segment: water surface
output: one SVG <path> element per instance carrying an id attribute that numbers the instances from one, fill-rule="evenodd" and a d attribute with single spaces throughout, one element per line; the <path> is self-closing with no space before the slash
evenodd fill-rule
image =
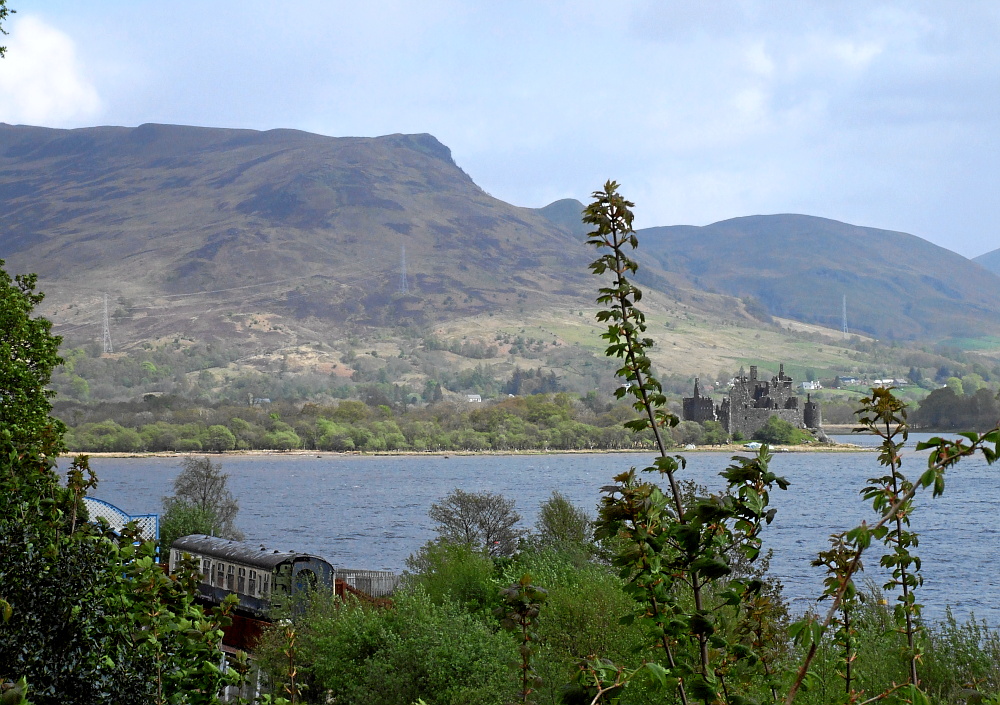
<path id="1" fill-rule="evenodd" d="M 632 466 L 645 466 L 654 456 L 635 453 L 491 456 L 222 456 L 221 461 L 241 508 L 237 523 L 249 541 L 275 548 L 316 553 L 343 567 L 402 571 L 406 558 L 434 535 L 426 509 L 453 489 L 499 492 L 514 499 L 527 527 L 533 526 L 538 506 L 556 489 L 592 513 L 613 475 Z M 941 617 L 947 604 L 962 618 L 973 612 L 992 626 L 1000 626 L 1000 598 L 993 560 L 1000 554 L 1000 533 L 993 518 L 1000 494 L 995 480 L 996 471 L 979 458 L 964 461 L 948 473 L 945 495 L 932 501 L 928 492 L 920 496 L 912 527 L 921 534 L 916 553 L 923 558 L 925 583 L 918 596 L 930 618 Z M 775 491 L 772 501 L 779 513 L 765 533 L 765 546 L 774 549 L 772 572 L 780 577 L 796 611 L 803 611 L 821 591 L 822 571 L 809 565 L 818 551 L 826 549 L 828 536 L 874 516 L 858 493 L 869 477 L 882 474 L 873 453 L 786 453 L 773 456 L 772 469 L 792 482 L 788 492 Z M 135 514 L 159 511 L 180 468 L 181 458 L 92 458 L 92 466 L 102 480 L 94 495 Z M 729 462 L 729 453 L 691 452 L 681 476 L 718 491 L 724 485 L 718 474 Z M 906 452 L 904 471 L 914 478 L 926 464 L 926 453 Z M 883 583 L 876 553 L 867 557 L 868 574 Z M 876 443 L 870 436 L 843 439 L 860 444 Z"/>

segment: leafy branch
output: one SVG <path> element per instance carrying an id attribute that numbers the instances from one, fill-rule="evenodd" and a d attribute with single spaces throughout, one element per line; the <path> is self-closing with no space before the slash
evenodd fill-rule
<path id="1" fill-rule="evenodd" d="M 608 343 L 605 354 L 623 361 L 616 374 L 626 382 L 615 392 L 620 399 L 629 394 L 640 417 L 624 425 L 634 432 L 652 431 L 659 457 L 644 472 L 657 472 L 668 481 L 669 493 L 638 477 L 634 468 L 615 477 L 615 484 L 605 488 L 595 537 L 616 541 L 620 547 L 612 562 L 627 583 L 626 590 L 640 606 L 637 617 L 655 648 L 662 648 L 668 667 L 659 672 L 662 686 L 674 685 L 681 702 L 687 705 L 690 697 L 708 703 L 737 700 L 726 685 L 736 663 L 759 663 L 751 648 L 724 637 L 726 614 L 743 612 L 763 586 L 759 581 L 732 580 L 729 556 L 739 552 L 748 563 L 760 556 L 760 530 L 773 519 L 775 510 L 768 508 L 770 490 L 775 484 L 784 490 L 788 483 L 768 470 L 769 452 L 765 445 L 754 459 L 737 456 L 724 473 L 728 489 L 723 495 L 684 499 L 676 475 L 685 462 L 682 456 L 668 456 L 661 429 L 676 425 L 679 419 L 665 410 L 666 400 L 647 354 L 654 341 L 646 336 L 645 316 L 637 307 L 643 292 L 628 279 L 639 267 L 625 252 L 639 245 L 633 226 L 632 203 L 620 196 L 616 182 L 608 181 L 584 212 L 583 221 L 595 227 L 587 241 L 603 254 L 589 266 L 596 276 L 611 275 L 611 285 L 599 288 L 598 303 L 605 306 L 596 317 L 608 326 L 602 336 Z M 614 671 L 614 683 L 624 676 L 609 665 L 592 662 L 587 672 L 601 682 L 597 675 Z M 690 660 L 684 645 L 692 643 L 698 656 Z"/>
<path id="2" fill-rule="evenodd" d="M 809 644 L 807 653 L 785 698 L 786 705 L 791 705 L 806 676 L 815 657 L 823 634 L 833 621 L 851 587 L 854 574 L 859 570 L 863 553 L 870 545 L 873 537 L 884 537 L 886 524 L 894 521 L 909 504 L 919 489 L 932 488 L 932 496 L 937 497 L 943 493 L 945 485 L 945 471 L 962 459 L 981 452 L 988 464 L 995 463 L 1000 449 L 1000 427 L 982 434 L 972 433 L 961 433 L 959 439 L 954 441 L 940 438 L 934 438 L 916 445 L 917 450 L 930 449 L 927 468 L 916 483 L 900 493 L 896 499 L 888 506 L 874 525 L 870 526 L 865 522 L 844 534 L 844 540 L 850 544 L 851 556 L 836 580 L 829 584 L 826 592 L 833 600 L 822 622 L 806 620 L 792 626 L 792 635 Z"/>

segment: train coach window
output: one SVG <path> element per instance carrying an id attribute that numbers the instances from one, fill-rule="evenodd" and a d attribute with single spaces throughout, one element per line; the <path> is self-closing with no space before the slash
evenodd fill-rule
<path id="1" fill-rule="evenodd" d="M 236 591 L 240 593 L 245 593 L 246 581 L 246 572 L 247 572 L 245 567 L 240 567 L 238 573 L 237 586 Z"/>
<path id="2" fill-rule="evenodd" d="M 229 564 L 226 579 L 226 588 L 232 592 L 235 588 L 234 581 L 235 575 L 235 566 Z"/>
<path id="3" fill-rule="evenodd" d="M 266 574 L 262 574 L 261 591 L 261 596 L 266 598 L 269 594 L 270 584 L 269 586 L 270 575 L 265 573 Z"/>
<path id="4" fill-rule="evenodd" d="M 202 558 L 202 568 L 203 580 L 210 583 L 212 575 L 212 569 L 211 560 L 207 558 Z"/>
<path id="5" fill-rule="evenodd" d="M 256 595 L 257 581 L 257 571 L 253 570 L 249 570 L 248 593 L 251 595 Z"/>
<path id="6" fill-rule="evenodd" d="M 306 591 L 315 589 L 318 581 L 316 574 L 311 570 L 307 569 L 303 569 L 296 575 L 295 588 L 296 592 Z"/>
<path id="7" fill-rule="evenodd" d="M 224 575 L 225 567 L 223 563 L 220 562 L 216 564 L 216 578 L 215 585 L 220 588 L 224 587 Z"/>

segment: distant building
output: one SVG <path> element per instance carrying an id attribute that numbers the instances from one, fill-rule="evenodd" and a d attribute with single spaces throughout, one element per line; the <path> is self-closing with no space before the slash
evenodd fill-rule
<path id="1" fill-rule="evenodd" d="M 467 402 L 472 403 L 481 403 L 482 399 L 481 395 L 477 394 L 467 394 Z"/>
<path id="2" fill-rule="evenodd" d="M 784 374 L 784 367 L 781 363 L 778 375 L 767 381 L 758 378 L 757 366 L 751 366 L 749 375 L 741 368 L 728 393 L 719 405 L 715 405 L 711 398 L 701 395 L 699 381 L 695 380 L 693 396 L 682 400 L 684 420 L 701 422 L 712 420 L 719 421 L 730 435 L 740 434 L 747 439 L 765 425 L 771 416 L 776 416 L 799 428 L 819 429 L 821 425 L 821 412 L 818 404 L 812 401 L 809 395 L 803 405 L 792 388 L 792 379 Z"/>

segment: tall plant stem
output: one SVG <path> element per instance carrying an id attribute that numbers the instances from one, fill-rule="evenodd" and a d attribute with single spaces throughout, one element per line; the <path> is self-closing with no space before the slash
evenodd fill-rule
<path id="1" fill-rule="evenodd" d="M 660 427 L 655 417 L 654 407 L 645 386 L 646 382 L 637 361 L 637 342 L 635 338 L 635 330 L 628 325 L 628 312 L 634 305 L 628 298 L 627 289 L 622 286 L 626 269 L 620 249 L 623 243 L 619 239 L 619 232 L 615 229 L 612 233 L 613 238 L 618 290 L 618 306 L 622 314 L 622 325 L 627 343 L 626 358 L 632 371 L 635 374 L 639 397 L 650 424 L 660 457 L 666 458 L 668 454 Z M 668 479 L 679 523 L 685 523 L 684 513 L 680 490 L 672 470 L 667 469 L 665 473 Z"/>
<path id="2" fill-rule="evenodd" d="M 676 669 L 676 664 L 672 650 L 670 646 L 668 637 L 665 633 L 661 638 L 663 647 L 669 664 L 672 669 Z M 679 694 L 681 699 L 682 705 L 688 705 L 687 696 L 682 678 L 678 683 Z M 650 597 L 653 613 L 658 615 L 659 607 L 655 597 Z"/>
<path id="3" fill-rule="evenodd" d="M 937 459 L 930 463 L 927 474 L 936 474 L 953 464 L 960 458 L 973 455 L 992 432 L 983 435 L 969 446 L 953 446 L 953 452 L 949 453 L 942 449 Z M 821 631 L 825 631 L 833 620 L 837 611 L 840 607 L 851 579 L 858 569 L 864 549 L 859 546 L 842 579 L 841 584 L 821 625 Z M 792 704 L 817 652 L 819 645 L 818 640 L 813 639 L 805 659 L 796 673 L 796 677 L 785 698 L 785 705 Z M 924 484 L 923 477 L 920 483 L 915 483 L 884 512 L 879 521 L 868 530 L 870 532 L 880 528 L 895 518 L 900 509 L 915 496 L 916 491 Z"/>
<path id="4" fill-rule="evenodd" d="M 668 458 L 667 450 L 649 393 L 637 359 L 640 351 L 640 345 L 636 338 L 636 329 L 629 323 L 629 311 L 634 307 L 628 296 L 629 288 L 626 284 L 625 275 L 627 268 L 621 250 L 625 233 L 612 226 L 612 244 L 615 258 L 616 290 L 617 305 L 621 313 L 621 326 L 626 342 L 626 357 L 630 370 L 635 376 L 638 397 L 642 405 L 655 438 L 658 452 L 661 458 Z M 678 522 L 682 524 L 687 524 L 680 490 L 674 472 L 666 465 L 663 472 L 667 477 Z M 702 677 L 709 678 L 710 666 L 707 637 L 703 634 L 697 634 Z M 702 612 L 704 608 L 701 582 L 696 571 L 691 574 L 691 587 L 696 610 Z M 683 682 L 680 681 L 680 691 L 683 702 L 687 703 Z M 666 636 L 663 641 L 666 647 Z"/>
<path id="5" fill-rule="evenodd" d="M 918 680 L 915 650 L 913 616 L 909 599 L 909 587 L 907 577 L 907 567 L 904 562 L 900 567 L 900 580 L 902 587 L 906 635 L 909 652 L 909 682 L 917 686 Z M 897 453 L 893 451 L 890 465 L 893 496 L 897 496 L 899 491 L 898 470 L 901 465 L 901 461 Z M 897 510 L 894 520 L 897 546 L 901 545 L 903 530 L 903 518 Z M 886 421 L 886 438 L 890 438 L 891 429 L 890 424 Z"/>
<path id="6" fill-rule="evenodd" d="M 845 649 L 844 648 L 845 667 L 845 686 L 846 692 L 849 696 L 851 692 L 852 674 L 852 657 L 850 631 L 851 627 L 850 614 L 850 609 L 846 604 L 843 611 L 844 615 Z"/>

